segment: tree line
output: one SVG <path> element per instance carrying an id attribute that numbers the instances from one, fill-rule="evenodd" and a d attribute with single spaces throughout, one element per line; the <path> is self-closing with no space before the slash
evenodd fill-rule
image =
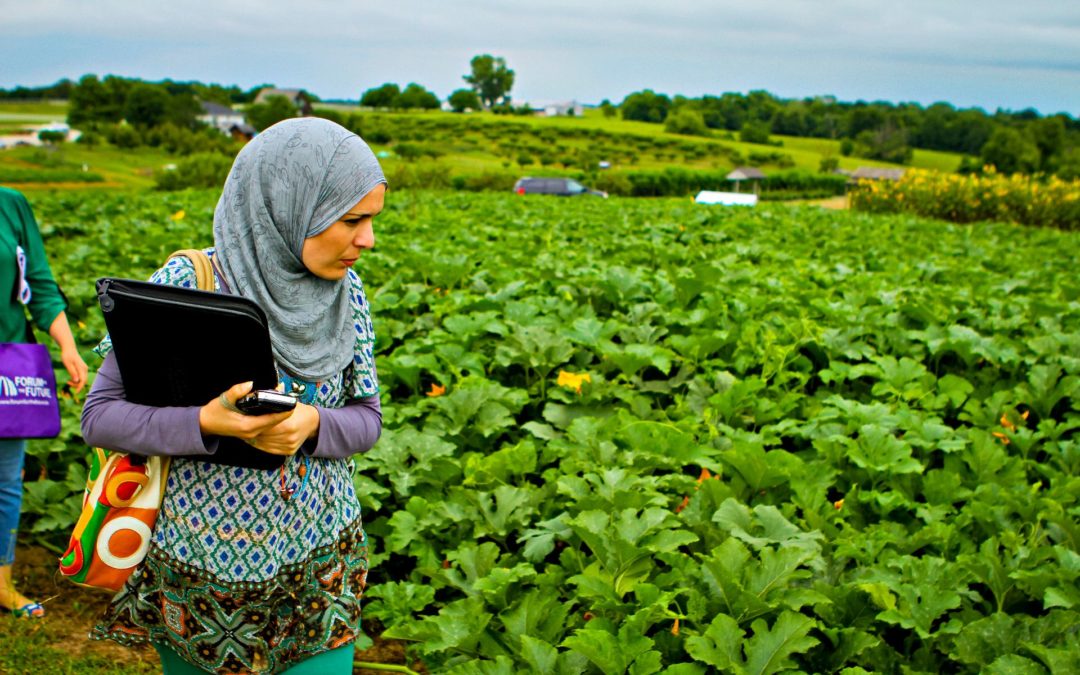
<path id="1" fill-rule="evenodd" d="M 913 148 L 963 153 L 966 157 L 962 171 L 977 171 L 986 163 L 1005 173 L 1052 173 L 1073 178 L 1080 177 L 1080 121 L 1064 113 L 1043 116 L 1031 108 L 1017 112 L 1000 110 L 990 114 L 978 108 L 958 109 L 944 101 L 925 107 L 916 103 L 864 102 L 841 102 L 832 97 L 782 99 L 764 90 L 693 98 L 678 96 L 671 97 L 647 89 L 627 95 L 618 107 L 606 100 L 600 106 L 610 117 L 619 114 L 624 119 L 663 124 L 669 131 L 706 136 L 716 132 L 737 132 L 741 141 L 768 144 L 771 134 L 841 140 L 841 153 L 901 163 L 911 160 Z"/>
<path id="2" fill-rule="evenodd" d="M 647 89 L 627 95 L 618 106 L 605 99 L 599 106 L 608 116 L 663 125 L 672 133 L 697 135 L 730 134 L 745 142 L 778 145 L 773 135 L 834 139 L 840 141 L 840 153 L 904 164 L 911 160 L 914 148 L 963 153 L 962 172 L 977 172 L 987 164 L 1004 173 L 1049 173 L 1068 178 L 1080 178 L 1080 121 L 1064 113 L 1043 116 L 1033 109 L 988 113 L 978 108 L 959 109 L 944 101 L 925 107 L 916 103 L 843 102 L 829 96 L 786 100 L 763 90 L 697 97 L 670 96 Z M 166 129 L 173 137 L 184 130 L 196 132 L 201 100 L 227 105 L 245 104 L 249 121 L 259 130 L 295 112 L 286 100 L 252 104 L 264 84 L 244 91 L 241 87 L 167 80 L 151 82 L 113 76 L 86 75 L 76 83 L 66 79 L 45 87 L 0 89 L 0 99 L 69 99 L 68 123 L 93 130 L 126 121 L 137 130 Z M 470 72 L 462 78 L 470 87 L 456 90 L 447 97 L 448 106 L 456 112 L 487 109 L 497 113 L 529 113 L 527 106 L 514 106 L 509 95 L 516 75 L 503 59 L 483 53 L 470 60 Z M 402 88 L 392 82 L 363 91 L 358 100 L 361 106 L 385 110 L 439 109 L 442 101 L 435 94 L 416 82 Z M 131 131 L 113 131 L 123 143 Z M 305 93 L 309 101 L 318 102 L 318 97 Z"/>

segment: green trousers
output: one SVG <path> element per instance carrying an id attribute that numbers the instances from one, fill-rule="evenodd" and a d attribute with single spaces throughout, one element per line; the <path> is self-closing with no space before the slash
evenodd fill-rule
<path id="1" fill-rule="evenodd" d="M 280 675 L 349 675 L 353 674 L 354 644 L 319 654 L 309 659 L 303 661 L 284 671 Z M 155 643 L 154 646 L 160 655 L 164 675 L 204 675 L 208 672 L 191 664 L 183 659 L 172 649 L 163 645 Z"/>

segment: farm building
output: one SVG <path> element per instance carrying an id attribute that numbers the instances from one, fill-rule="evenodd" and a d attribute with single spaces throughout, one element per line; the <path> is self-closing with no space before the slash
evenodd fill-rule
<path id="1" fill-rule="evenodd" d="M 741 184 L 745 181 L 750 181 L 753 187 L 753 192 L 756 196 L 759 191 L 759 182 L 767 176 L 759 169 L 755 167 L 737 167 L 726 175 L 726 179 L 734 183 L 736 193 L 741 192 Z"/>
<path id="2" fill-rule="evenodd" d="M 254 101 L 255 104 L 265 103 L 270 98 L 276 96 L 283 96 L 293 103 L 300 113 L 306 116 L 312 114 L 312 108 L 310 100 L 307 94 L 303 90 L 297 89 L 280 89 L 267 87 L 259 91 Z"/>
<path id="3" fill-rule="evenodd" d="M 246 123 L 232 124 L 227 132 L 234 140 L 243 141 L 245 142 L 251 140 L 258 132 L 254 127 Z"/>
<path id="4" fill-rule="evenodd" d="M 890 180 L 895 181 L 901 179 L 905 173 L 905 169 L 896 169 L 872 167 L 859 167 L 849 174 L 851 181 L 856 182 L 860 180 Z"/>

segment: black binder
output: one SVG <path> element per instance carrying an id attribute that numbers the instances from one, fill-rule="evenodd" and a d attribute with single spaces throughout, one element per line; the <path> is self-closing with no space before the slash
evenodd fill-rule
<path id="1" fill-rule="evenodd" d="M 202 406 L 236 383 L 252 380 L 256 389 L 273 389 L 278 381 L 265 314 L 254 301 L 241 297 L 125 279 L 104 278 L 97 281 L 97 293 L 125 389 L 125 398 L 130 402 L 157 407 L 184 406 Z M 273 469 L 282 466 L 286 457 L 260 452 L 237 438 L 222 437 L 216 454 L 198 458 L 209 462 L 259 469 Z"/>

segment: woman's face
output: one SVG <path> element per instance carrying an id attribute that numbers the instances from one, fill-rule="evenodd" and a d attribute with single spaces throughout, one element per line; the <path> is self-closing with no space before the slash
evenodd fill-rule
<path id="1" fill-rule="evenodd" d="M 375 241 L 373 230 L 373 218 L 383 209 L 386 186 L 380 183 L 326 230 L 305 240 L 302 251 L 302 262 L 311 273 L 318 277 L 329 280 L 340 280 L 346 275 L 347 271 L 360 258 L 361 250 L 373 248 Z"/>

